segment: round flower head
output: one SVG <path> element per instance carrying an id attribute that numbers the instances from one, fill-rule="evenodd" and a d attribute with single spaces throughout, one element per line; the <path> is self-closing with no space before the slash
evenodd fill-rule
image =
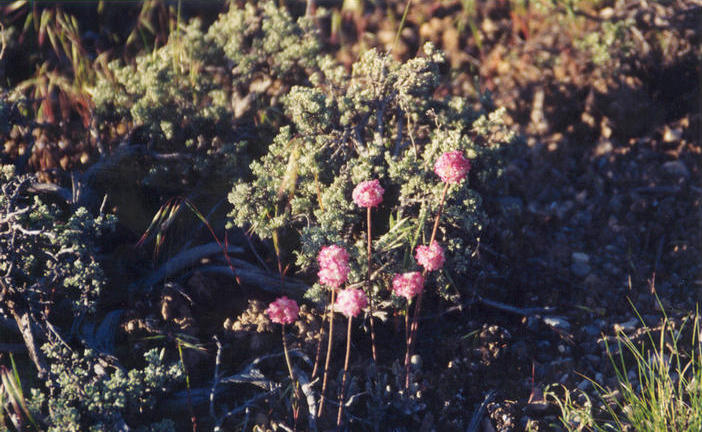
<path id="1" fill-rule="evenodd" d="M 379 181 L 377 179 L 362 182 L 357 185 L 352 192 L 352 196 L 354 203 L 361 207 L 376 207 L 381 203 L 384 190 L 380 185 Z"/>
<path id="2" fill-rule="evenodd" d="M 427 271 L 434 271 L 440 269 L 443 265 L 445 261 L 444 251 L 440 245 L 435 240 L 430 246 L 420 245 L 416 248 L 415 258 L 418 264 L 422 266 Z"/>
<path id="3" fill-rule="evenodd" d="M 318 274 L 320 283 L 336 288 L 340 287 L 347 279 L 350 268 L 348 263 L 349 259 L 349 255 L 345 249 L 337 245 L 332 245 L 323 247 L 318 254 L 317 259 L 320 268 Z"/>
<path id="4" fill-rule="evenodd" d="M 357 289 L 346 289 L 339 292 L 334 306 L 335 310 L 348 317 L 356 317 L 362 309 L 366 307 L 368 303 L 368 298 L 364 291 Z"/>
<path id="5" fill-rule="evenodd" d="M 393 279 L 392 286 L 393 291 L 396 296 L 403 297 L 409 300 L 416 295 L 422 292 L 424 283 L 424 278 L 420 272 L 409 272 L 402 274 L 396 274 Z"/>
<path id="6" fill-rule="evenodd" d="M 299 309 L 297 302 L 284 296 L 273 301 L 266 310 L 266 313 L 271 320 L 275 323 L 284 324 L 282 325 L 294 323 L 298 319 Z"/>
<path id="7" fill-rule="evenodd" d="M 454 184 L 458 183 L 465 178 L 470 168 L 470 161 L 464 157 L 462 152 L 458 150 L 442 154 L 437 160 L 434 166 L 434 171 L 445 183 Z"/>

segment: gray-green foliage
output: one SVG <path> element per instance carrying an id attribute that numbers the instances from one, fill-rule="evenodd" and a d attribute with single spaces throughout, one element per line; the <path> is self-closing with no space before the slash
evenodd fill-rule
<path id="1" fill-rule="evenodd" d="M 101 76 L 92 92 L 96 116 L 102 123 L 128 121 L 144 130 L 149 146 L 157 152 L 178 152 L 188 157 L 161 159 L 151 167 L 146 183 L 163 183 L 165 171 L 170 170 L 180 181 L 195 176 L 229 180 L 240 175 L 248 162 L 243 151 L 246 138 L 251 136 L 250 126 L 257 109 L 264 113 L 291 84 L 305 79 L 308 70 L 316 66 L 320 44 L 309 22 L 303 18 L 296 21 L 282 8 L 278 9 L 272 1 L 258 3 L 252 2 L 240 7 L 235 2 L 205 31 L 197 18 L 171 34 L 167 43 L 156 50 L 138 56 L 134 64 L 123 65 L 118 59 L 109 64 L 109 73 Z"/>
<path id="2" fill-rule="evenodd" d="M 112 228 L 115 221 L 114 216 L 104 215 L 93 217 L 85 208 L 80 208 L 68 217 L 55 205 L 47 204 L 26 192 L 32 181 L 32 176 L 16 176 L 12 166 L 3 166 L 0 175 L 0 279 L 7 290 L 4 300 L 39 309 L 64 300 L 69 301 L 75 312 L 87 312 L 93 310 L 98 296 L 105 283 L 105 277 L 96 257 L 98 246 L 97 240 L 103 232 Z"/>
<path id="3" fill-rule="evenodd" d="M 133 369 L 126 371 L 120 368 L 114 368 L 99 361 L 98 354 L 88 349 L 79 354 L 59 344 L 48 343 L 43 348 L 51 365 L 51 378 L 48 384 L 56 392 L 50 399 L 41 391 L 34 389 L 29 404 L 32 411 L 47 424 L 49 432 L 83 431 L 102 432 L 117 430 L 120 423 L 125 422 L 130 425 L 143 424 L 136 430 L 147 431 L 175 431 L 175 424 L 170 420 L 165 419 L 150 425 L 143 425 L 146 416 L 153 411 L 159 398 L 175 383 L 183 379 L 183 370 L 180 364 L 165 364 L 163 360 L 163 350 L 153 349 L 144 354 L 145 366 L 141 369 Z"/>
<path id="4" fill-rule="evenodd" d="M 287 234 L 296 256 L 296 264 L 304 270 L 310 269 L 321 246 L 333 243 L 344 244 L 356 259 L 351 274 L 351 282 L 363 279 L 365 260 L 365 209 L 358 209 L 351 200 L 352 188 L 362 181 L 377 178 L 386 190 L 383 203 L 375 215 L 375 266 L 385 265 L 387 277 L 393 271 L 407 271 L 413 267 L 411 256 L 416 245 L 427 241 L 443 185 L 433 171 L 435 159 L 444 152 L 459 149 L 476 162 L 478 168 L 470 180 L 450 189 L 439 239 L 449 249 L 449 272 L 465 273 L 472 245 L 484 222 L 480 196 L 472 186 L 487 187 L 499 172 L 503 144 L 512 140 L 512 135 L 505 132 L 501 122 L 502 110 L 491 113 L 473 112 L 461 98 L 436 98 L 434 92 L 440 80 L 439 67 L 444 55 L 427 45 L 423 56 L 401 64 L 373 50 L 367 51 L 353 67 L 350 77 L 338 66 L 328 60 L 323 60 L 320 72 L 311 77 L 314 86 L 294 86 L 285 99 L 284 107 L 292 125 L 281 129 L 265 156 L 251 164 L 254 181 L 237 183 L 228 197 L 233 207 L 230 217 L 234 225 L 246 227 L 263 238 Z M 318 299 L 318 291 L 313 290 L 312 297 Z"/>

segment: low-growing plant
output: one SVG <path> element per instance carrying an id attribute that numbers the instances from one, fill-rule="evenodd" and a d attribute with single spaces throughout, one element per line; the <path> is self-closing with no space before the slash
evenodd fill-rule
<path id="1" fill-rule="evenodd" d="M 183 380 L 183 370 L 180 363 L 164 364 L 164 350 L 152 349 L 144 354 L 145 368 L 125 370 L 118 365 L 110 364 L 96 352 L 89 350 L 82 352 L 74 351 L 58 342 L 46 343 L 43 348 L 51 364 L 51 377 L 46 385 L 54 391 L 50 397 L 37 389 L 33 389 L 31 398 L 28 402 L 31 411 L 45 422 L 49 432 L 70 431 L 82 431 L 105 432 L 117 430 L 128 425 L 143 425 L 135 429 L 142 431 L 175 431 L 175 423 L 155 413 L 152 417 L 159 420 L 144 426 L 145 420 L 154 409 L 158 400 L 175 384 Z"/>
<path id="2" fill-rule="evenodd" d="M 405 390 L 410 390 L 410 360 L 421 311 L 421 297 L 427 277 L 446 295 L 451 277 L 467 277 L 470 244 L 476 241 L 483 220 L 480 196 L 471 183 L 486 187 L 499 175 L 502 149 L 513 137 L 500 128 L 500 112 L 489 114 L 473 112 L 458 98 L 440 99 L 434 97 L 443 55 L 428 44 L 424 56 L 401 64 L 371 49 L 354 66 L 350 77 L 332 63 L 326 63 L 312 80 L 316 87 L 293 87 L 285 100 L 286 112 L 293 124 L 282 128 L 264 158 L 251 164 L 253 182 L 238 181 L 230 195 L 232 223 L 273 241 L 280 271 L 290 265 L 284 251 L 293 250 L 296 266 L 303 272 L 311 270 L 316 257 L 319 281 L 305 295 L 329 309 L 329 335 L 333 334 L 334 310 L 348 316 L 347 347 L 339 391 L 337 427 L 341 427 L 344 409 L 349 360 L 353 318 L 367 305 L 371 337 L 371 356 L 375 362 L 373 318 L 385 314 L 394 306 L 404 306 L 407 344 L 405 359 Z M 332 344 L 329 336 L 318 415 L 322 417 Z M 409 319 L 409 303 L 418 298 L 411 325 Z M 468 178 L 470 164 L 467 155 L 479 169 Z M 374 301 L 383 310 L 374 312 Z M 502 135 L 491 135 L 497 128 Z M 446 245 L 447 254 L 438 243 Z"/>
<path id="3" fill-rule="evenodd" d="M 152 153 L 143 182 L 152 185 L 184 185 L 191 188 L 205 181 L 212 186 L 209 190 L 228 185 L 244 173 L 248 162 L 244 149 L 247 141 L 255 139 L 260 132 L 251 127 L 253 123 L 271 117 L 278 97 L 286 92 L 292 82 L 304 82 L 304 77 L 315 67 L 321 46 L 307 18 L 294 19 L 283 9 L 269 2 L 240 5 L 235 2 L 206 30 L 199 19 L 194 19 L 171 33 L 167 43 L 158 49 L 137 56 L 134 64 L 122 64 L 118 59 L 109 64 L 109 72 L 101 76 L 92 91 L 96 118 L 103 129 L 120 122 L 134 125 L 134 140 L 143 140 Z"/>
<path id="4" fill-rule="evenodd" d="M 373 264 L 375 269 L 373 293 L 388 285 L 393 274 L 415 267 L 410 257 L 416 246 L 427 241 L 431 230 L 426 222 L 439 205 L 443 187 L 432 170 L 436 157 L 447 151 L 459 150 L 477 163 L 470 180 L 448 191 L 444 212 L 444 225 L 436 237 L 446 243 L 448 268 L 457 275 L 467 275 L 473 246 L 485 221 L 478 189 L 486 187 L 500 173 L 505 145 L 514 138 L 501 127 L 502 110 L 488 113 L 472 111 L 461 98 L 437 99 L 433 94 L 439 82 L 439 67 L 444 58 L 441 53 L 427 45 L 425 56 L 400 64 L 374 50 L 367 51 L 354 66 L 350 77 L 338 66 L 329 62 L 313 77 L 316 87 L 294 87 L 285 100 L 286 113 L 292 119 L 292 125 L 283 127 L 262 159 L 250 164 L 254 179 L 238 182 L 229 196 L 232 205 L 231 224 L 242 227 L 265 239 L 272 239 L 277 251 L 291 250 L 296 266 L 303 271 L 311 270 L 317 253 L 323 245 L 342 244 L 351 254 L 350 283 L 362 282 L 367 271 L 367 241 L 363 222 L 367 215 L 356 207 L 350 198 L 353 187 L 363 181 L 377 179 L 386 191 L 383 204 L 375 214 L 373 225 L 383 233 L 374 241 Z M 322 300 L 324 288 L 316 283 L 306 296 L 316 301 Z M 449 279 L 439 274 L 439 290 L 448 297 Z"/>
<path id="5" fill-rule="evenodd" d="M 665 315 L 659 328 L 655 330 L 645 326 L 641 340 L 636 340 L 619 329 L 616 335 L 616 344 L 614 348 L 607 344 L 607 350 L 617 381 L 617 388 L 608 388 L 603 384 L 590 380 L 599 396 L 594 402 L 586 393 L 570 391 L 561 387 L 561 392 L 553 387 L 545 394 L 560 407 L 562 425 L 570 432 L 640 431 L 653 432 L 691 432 L 702 430 L 702 348 L 700 337 L 701 326 L 699 312 L 685 318 L 678 328 Z M 682 340 L 684 334 L 690 334 L 690 342 Z"/>

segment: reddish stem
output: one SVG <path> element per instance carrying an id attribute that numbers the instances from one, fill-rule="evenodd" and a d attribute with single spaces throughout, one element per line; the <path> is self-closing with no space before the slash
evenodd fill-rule
<path id="1" fill-rule="evenodd" d="M 340 429 L 343 412 L 344 403 L 345 395 L 345 388 L 350 356 L 350 350 L 352 330 L 352 319 L 353 319 L 350 315 L 348 319 L 347 339 L 346 352 L 344 366 L 344 372 L 340 392 L 339 405 L 337 417 L 337 429 Z"/>
<path id="2" fill-rule="evenodd" d="M 367 265 L 368 269 L 367 276 L 367 281 L 369 302 L 370 320 L 371 339 L 372 357 L 373 361 L 377 364 L 377 359 L 375 339 L 374 320 L 374 314 L 373 297 L 371 280 L 372 250 L 371 221 L 371 207 L 367 207 L 367 252 L 368 260 Z"/>
<path id="3" fill-rule="evenodd" d="M 333 287 L 332 289 L 329 316 L 329 322 L 328 343 L 326 356 L 323 376 L 323 380 L 319 408 L 318 407 L 317 417 L 321 417 L 323 410 L 325 399 L 325 394 L 327 383 L 328 373 L 332 350 L 333 335 L 334 315 L 335 290 Z"/>
<path id="4" fill-rule="evenodd" d="M 418 296 L 412 321 L 408 346 L 409 352 L 405 359 L 406 375 L 405 385 L 406 389 L 409 389 L 409 371 L 411 355 L 416 339 L 416 335 L 418 327 L 418 319 L 421 312 L 421 308 L 423 293 L 420 293 Z M 450 186 L 450 183 L 445 183 L 444 189 L 443 189 L 437 214 L 436 215 L 429 244 L 430 246 L 435 240 L 447 193 Z M 425 269 L 422 276 L 426 276 L 427 272 Z"/>

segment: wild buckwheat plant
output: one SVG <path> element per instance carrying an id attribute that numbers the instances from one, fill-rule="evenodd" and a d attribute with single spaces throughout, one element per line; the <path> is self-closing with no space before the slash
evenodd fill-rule
<path id="1" fill-rule="evenodd" d="M 371 49 L 354 64 L 350 75 L 328 59 L 320 59 L 319 71 L 309 78 L 313 85 L 293 87 L 283 101 L 290 124 L 281 128 L 265 155 L 251 164 L 252 180 L 237 182 L 229 196 L 231 223 L 274 242 L 276 249 L 293 252 L 282 267 L 293 264 L 299 273 L 311 275 L 317 257 L 318 281 L 305 293 L 308 299 L 323 305 L 340 305 L 354 317 L 361 311 L 351 310 L 341 296 L 365 285 L 368 299 L 371 336 L 373 342 L 373 318 L 388 312 L 404 300 L 407 344 L 406 365 L 415 339 L 422 292 L 429 287 L 448 299 L 450 281 L 468 277 L 470 258 L 478 241 L 484 218 L 479 190 L 489 190 L 500 171 L 505 147 L 514 137 L 501 124 L 501 109 L 492 113 L 471 110 L 462 98 L 435 98 L 443 55 L 428 44 L 422 56 L 401 64 Z M 329 309 L 329 341 L 318 416 L 322 416 L 332 341 L 333 308 Z M 409 299 L 418 298 L 411 326 L 409 319 Z M 344 256 L 341 265 L 328 257 L 332 250 Z M 335 292 L 345 282 L 346 290 Z M 411 377 L 407 368 L 406 388 Z M 344 408 L 339 409 L 340 425 Z M 461 293 L 457 285 L 451 292 Z"/>
<path id="2" fill-rule="evenodd" d="M 401 64 L 373 50 L 366 52 L 347 75 L 342 68 L 328 61 L 320 61 L 320 71 L 311 77 L 314 86 L 294 86 L 284 100 L 285 111 L 292 123 L 280 129 L 267 154 L 251 164 L 252 181 L 238 181 L 229 196 L 231 222 L 267 240 L 279 235 L 282 250 L 291 250 L 298 270 L 308 272 L 313 269 L 314 259 L 323 246 L 335 244 L 345 247 L 350 256 L 349 284 L 360 283 L 372 268 L 369 296 L 378 301 L 387 299 L 392 275 L 417 268 L 411 256 L 417 245 L 426 243 L 431 232 L 426 223 L 437 211 L 445 188 L 432 169 L 438 157 L 447 151 L 459 151 L 478 165 L 470 181 L 463 181 L 446 192 L 442 231 L 436 233 L 437 240 L 445 245 L 446 270 L 458 276 L 465 276 L 484 221 L 480 195 L 472 185 L 487 189 L 500 170 L 504 145 L 514 139 L 512 134 L 502 133 L 501 110 L 490 114 L 472 111 L 461 98 L 434 98 L 434 91 L 439 83 L 439 68 L 444 56 L 428 44 L 423 56 Z M 369 179 L 377 180 L 384 190 L 383 201 L 373 213 L 373 225 L 379 227 L 369 267 L 368 237 L 362 220 L 368 216 L 354 203 L 353 188 Z M 323 284 L 317 283 L 307 292 L 307 299 L 323 302 Z M 434 283 L 442 294 L 448 295 L 449 280 L 436 271 Z"/>

